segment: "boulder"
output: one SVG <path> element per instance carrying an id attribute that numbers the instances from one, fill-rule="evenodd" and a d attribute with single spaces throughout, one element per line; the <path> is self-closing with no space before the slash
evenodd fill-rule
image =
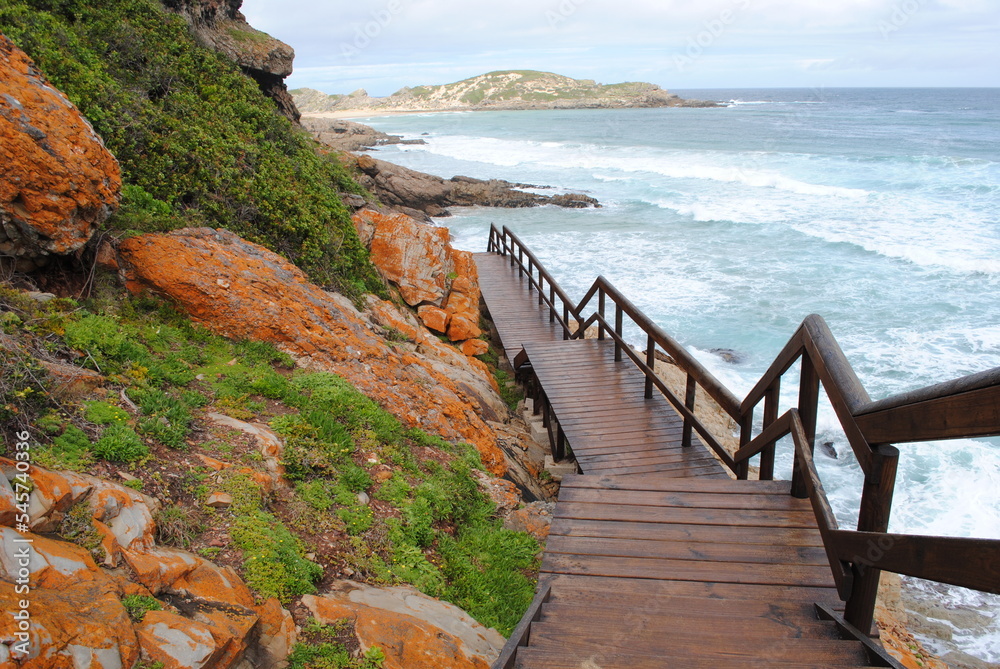
<path id="1" fill-rule="evenodd" d="M 489 343 L 481 339 L 470 339 L 462 343 L 461 349 L 464 354 L 468 356 L 478 356 L 483 355 L 489 351 Z"/>
<path id="2" fill-rule="evenodd" d="M 209 626 L 168 611 L 148 611 L 137 630 L 139 642 L 144 654 L 153 662 L 161 662 L 164 669 L 197 669 L 214 666 L 221 650 Z"/>
<path id="3" fill-rule="evenodd" d="M 270 598 L 262 605 L 256 608 L 259 618 L 256 630 L 257 634 L 257 659 L 255 666 L 267 669 L 281 665 L 287 664 L 286 658 L 291 651 L 297 640 L 296 625 L 290 612 L 282 607 L 278 599 Z"/>
<path id="4" fill-rule="evenodd" d="M 385 655 L 384 669 L 409 669 L 415 667 L 434 667 L 438 669 L 487 669 L 498 656 L 505 639 L 494 630 L 483 627 L 458 607 L 429 597 L 408 586 L 377 588 L 350 581 L 339 581 L 331 584 L 328 592 L 323 597 L 308 595 L 301 600 L 317 620 L 330 625 L 348 617 L 354 621 L 356 633 L 363 649 L 378 646 Z"/>
<path id="5" fill-rule="evenodd" d="M 549 533 L 555 504 L 551 502 L 537 501 L 528 504 L 521 508 L 513 511 L 504 521 L 504 527 L 516 531 L 528 532 L 540 542 L 544 543 Z"/>
<path id="6" fill-rule="evenodd" d="M 509 480 L 491 477 L 482 472 L 474 471 L 473 474 L 481 491 L 497 506 L 497 517 L 505 517 L 518 507 L 521 501 L 521 496 L 517 485 Z"/>
<path id="7" fill-rule="evenodd" d="M 403 214 L 386 214 L 369 210 L 357 212 L 353 218 L 360 237 L 369 249 L 372 261 L 388 281 L 396 286 L 404 300 L 411 306 L 418 306 L 418 315 L 426 327 L 442 334 L 448 333 L 454 342 L 479 336 L 480 294 L 477 269 L 471 253 L 455 249 L 450 242 L 450 235 L 447 229 L 423 223 Z M 452 337 L 449 328 L 452 316 L 462 316 L 465 320 L 457 326 L 454 334 L 468 336 Z"/>
<path id="8" fill-rule="evenodd" d="M 430 330 L 443 334 L 447 332 L 450 318 L 450 314 L 443 309 L 430 305 L 421 305 L 417 311 L 418 315 L 423 324 Z"/>
<path id="9" fill-rule="evenodd" d="M 46 369 L 53 384 L 51 392 L 57 399 L 72 401 L 82 399 L 104 384 L 105 378 L 99 373 L 70 364 L 39 360 L 40 364 Z"/>
<path id="10" fill-rule="evenodd" d="M 447 293 L 447 275 L 453 269 L 448 257 L 450 234 L 447 229 L 419 223 L 404 215 L 385 215 L 370 211 L 364 211 L 355 216 L 373 228 L 369 246 L 372 261 L 386 279 L 395 285 L 403 298 L 409 305 L 414 306 L 424 303 L 442 304 Z"/>
<path id="11" fill-rule="evenodd" d="M 482 331 L 471 317 L 465 314 L 454 314 L 450 320 L 447 333 L 448 338 L 452 341 L 463 341 L 477 338 L 482 335 Z"/>
<path id="12" fill-rule="evenodd" d="M 488 470 L 499 475 L 505 471 L 505 462 L 492 431 L 475 409 L 485 404 L 503 408 L 483 369 L 454 348 L 450 360 L 429 339 L 414 346 L 391 346 L 378 334 L 385 330 L 341 295 L 327 292 L 309 282 L 304 273 L 283 258 L 226 230 L 186 229 L 164 234 L 148 234 L 127 239 L 119 246 L 119 254 L 129 290 L 136 292 L 149 290 L 169 298 L 195 320 L 224 336 L 268 341 L 294 356 L 300 366 L 338 373 L 410 427 L 419 427 L 450 440 L 465 441 L 477 447 Z"/>
<path id="13" fill-rule="evenodd" d="M 257 445 L 273 484 L 269 488 L 280 485 L 284 474 L 284 467 L 281 463 L 284 452 L 284 441 L 268 426 L 262 423 L 249 423 L 221 414 L 211 412 L 206 414 L 205 418 L 218 425 L 238 430 L 252 437 Z M 219 463 L 221 467 L 213 467 L 213 469 L 221 469 L 225 467 L 225 463 Z"/>
<path id="14" fill-rule="evenodd" d="M 425 140 L 404 140 L 401 136 L 388 134 L 374 129 L 366 125 L 347 120 L 310 116 L 301 118 L 301 124 L 309 131 L 318 142 L 338 151 L 354 151 L 386 145 L 397 144 L 425 144 Z M 363 206 L 364 199 L 359 206 Z"/>
<path id="15" fill-rule="evenodd" d="M 130 488 L 90 476 L 69 472 L 56 472 L 34 467 L 32 471 L 33 488 L 29 498 L 29 527 L 36 532 L 56 531 L 63 516 L 75 504 L 87 500 L 95 527 L 102 537 L 107 566 L 116 566 L 121 549 L 144 550 L 154 546 L 155 528 L 153 516 L 160 507 L 159 502 Z M 14 461 L 0 457 L 0 468 L 10 480 L 14 480 Z"/>
<path id="16" fill-rule="evenodd" d="M 4 84 L 0 96 L 0 164 L 4 165 L 0 179 L 0 256 L 14 256 L 19 270 L 29 271 L 45 264 L 49 255 L 63 255 L 77 251 L 90 239 L 94 231 L 119 205 L 121 186 L 120 167 L 90 124 L 60 91 L 54 89 L 31 60 L 6 37 L 0 34 L 0 80 Z"/>
<path id="17" fill-rule="evenodd" d="M 21 662 L 0 665 L 30 669 L 68 669 L 79 667 L 94 669 L 121 669 L 134 666 L 139 657 L 140 650 L 134 629 L 113 582 L 107 578 L 94 578 L 58 588 L 32 587 L 30 602 L 31 623 L 28 655 L 21 654 L 12 642 L 15 638 L 16 622 L 8 612 L 18 611 L 24 595 L 17 592 L 13 583 L 0 579 L 0 609 L 5 612 L 0 618 L 0 649 L 11 648 L 10 655 Z"/>

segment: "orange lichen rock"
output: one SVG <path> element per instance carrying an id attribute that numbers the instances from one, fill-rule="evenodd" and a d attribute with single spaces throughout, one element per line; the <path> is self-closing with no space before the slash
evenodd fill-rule
<path id="1" fill-rule="evenodd" d="M 94 477 L 68 472 L 55 472 L 33 467 L 29 506 L 34 524 L 42 528 L 78 509 L 88 510 L 101 537 L 99 545 L 82 546 L 0 525 L 0 611 L 15 612 L 24 608 L 21 601 L 29 601 L 30 624 L 26 646 L 16 646 L 19 621 L 12 615 L 0 616 L 0 667 L 15 666 L 30 669 L 119 669 L 133 666 L 141 655 L 177 669 L 211 668 L 226 669 L 239 665 L 248 654 L 272 665 L 284 659 L 295 639 L 294 622 L 276 599 L 258 606 L 250 590 L 232 567 L 216 565 L 202 557 L 179 549 L 155 546 L 152 513 L 159 503 L 135 491 Z M 127 595 L 170 596 L 170 601 L 184 601 L 180 610 L 149 611 L 141 623 L 134 624 L 121 600 Z M 122 561 L 129 569 L 103 570 L 94 558 L 102 555 Z M 11 460 L 0 458 L 0 480 L 9 483 L 16 471 Z M 28 594 L 17 589 L 26 582 L 30 587 Z M 106 558 L 103 566 L 114 566 Z"/>
<path id="2" fill-rule="evenodd" d="M 438 307 L 431 305 L 423 305 L 418 308 L 418 316 L 426 327 L 431 330 L 442 334 L 446 333 L 451 316 L 448 312 Z"/>
<path id="3" fill-rule="evenodd" d="M 350 581 L 333 582 L 323 597 L 308 595 L 301 601 L 318 621 L 328 624 L 336 623 L 345 618 L 353 620 L 356 634 L 363 649 L 378 646 L 385 655 L 384 669 L 409 669 L 415 667 L 434 667 L 440 669 L 487 669 L 499 653 L 504 638 L 494 630 L 485 628 L 455 606 L 426 596 L 410 587 L 377 588 Z"/>
<path id="4" fill-rule="evenodd" d="M 405 346 L 390 346 L 378 322 L 406 321 L 402 315 L 387 319 L 388 303 L 378 304 L 383 316 L 361 314 L 348 299 L 310 283 L 304 273 L 283 258 L 228 231 L 202 228 L 139 236 L 123 241 L 118 251 L 131 292 L 149 290 L 169 298 L 193 318 L 215 332 L 230 337 L 268 341 L 296 357 L 301 366 L 338 373 L 394 415 L 407 427 L 419 427 L 450 440 L 470 443 L 480 451 L 485 468 L 499 476 L 506 471 L 505 458 L 487 421 L 506 411 L 484 369 L 452 347 L 450 355 L 429 335 Z"/>
<path id="5" fill-rule="evenodd" d="M 0 180 L 0 255 L 17 257 L 19 267 L 26 271 L 42 265 L 49 254 L 66 254 L 77 250 L 89 240 L 93 232 L 117 207 L 120 198 L 121 180 L 119 165 L 88 122 L 63 94 L 53 87 L 30 59 L 7 38 L 0 34 L 0 79 L 4 85 L 0 97 L 0 162 L 3 166 L 3 176 Z"/>
<path id="6" fill-rule="evenodd" d="M 359 235 L 369 248 L 372 261 L 387 281 L 396 287 L 407 304 L 418 307 L 419 316 L 425 327 L 442 334 L 447 333 L 450 341 L 459 342 L 480 337 L 480 293 L 477 270 L 471 253 L 451 247 L 449 230 L 420 222 L 403 214 L 384 214 L 370 210 L 361 210 L 353 218 Z"/>

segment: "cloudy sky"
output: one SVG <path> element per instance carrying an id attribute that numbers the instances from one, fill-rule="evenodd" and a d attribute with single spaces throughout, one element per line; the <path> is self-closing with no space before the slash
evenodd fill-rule
<path id="1" fill-rule="evenodd" d="M 296 49 L 295 72 L 288 80 L 289 88 L 310 87 L 329 93 L 346 93 L 363 87 L 372 95 L 388 95 L 404 86 L 447 83 L 496 69 L 537 69 L 609 83 L 631 80 L 649 81 L 670 89 L 783 87 L 918 86 L 1000 86 L 1000 0 L 492 0 L 352 0 L 348 2 L 305 0 L 245 0 L 242 10 L 252 25 L 290 44 Z"/>

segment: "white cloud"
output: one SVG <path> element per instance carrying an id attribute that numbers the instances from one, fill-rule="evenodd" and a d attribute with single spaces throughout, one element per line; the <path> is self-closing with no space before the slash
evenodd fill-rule
<path id="1" fill-rule="evenodd" d="M 699 0 L 507 0 L 503 3 L 462 0 L 356 0 L 350 4 L 296 0 L 246 0 L 243 10 L 251 24 L 291 44 L 297 50 L 296 71 L 289 83 L 343 93 L 362 80 L 373 94 L 387 94 L 404 85 L 444 82 L 494 69 L 517 68 L 544 69 L 607 82 L 644 77 L 668 87 L 680 80 L 687 85 L 802 85 L 802 76 L 862 74 L 854 84 L 839 78 L 835 85 L 892 85 L 919 47 L 923 56 L 940 65 L 929 70 L 913 67 L 907 85 L 1000 85 L 1000 75 L 982 66 L 983 59 L 996 56 L 996 44 L 1000 42 L 1000 4 L 992 0 Z M 702 46 L 694 66 L 681 71 L 674 66 L 677 54 L 686 54 L 692 43 Z M 877 80 L 880 69 L 887 73 L 884 82 Z"/>

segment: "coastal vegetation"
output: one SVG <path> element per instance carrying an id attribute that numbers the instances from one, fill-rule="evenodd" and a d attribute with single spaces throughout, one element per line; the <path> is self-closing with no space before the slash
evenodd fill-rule
<path id="1" fill-rule="evenodd" d="M 274 601 L 296 612 L 303 594 L 330 592 L 331 584 L 347 579 L 378 586 L 406 584 L 460 607 L 484 625 L 508 635 L 532 599 L 540 546 L 531 535 L 506 529 L 482 482 L 489 479 L 475 447 L 403 426 L 399 420 L 336 373 L 299 369 L 291 357 L 268 343 L 230 339 L 210 331 L 159 297 L 128 295 L 115 274 L 89 266 L 84 291 L 68 290 L 78 279 L 56 278 L 45 288 L 77 299 L 26 292 L 33 279 L 4 274 L 0 289 L 0 424 L 4 432 L 30 430 L 33 464 L 46 469 L 92 475 L 121 491 L 121 485 L 141 494 L 155 523 L 155 545 L 188 551 L 222 569 L 232 568 L 249 588 L 257 607 Z M 318 150 L 314 140 L 284 117 L 235 63 L 195 42 L 185 21 L 153 0 L 79 2 L 75 0 L 16 0 L 0 5 L 0 32 L 26 51 L 46 77 L 82 111 L 122 167 L 122 204 L 86 250 L 91 255 L 103 241 L 192 227 L 224 228 L 281 254 L 306 271 L 313 282 L 361 302 L 367 292 L 389 297 L 340 197 L 344 192 L 373 198 L 352 179 L 335 154 Z M 298 620 L 304 632 L 288 658 L 291 667 L 375 669 L 384 662 L 378 647 L 361 654 L 352 631 Z M 52 535 L 81 548 L 101 565 L 115 562 L 85 499 L 76 501 L 54 527 Z M 138 628 L 147 617 L 176 615 L 170 599 L 154 587 L 120 599 L 129 621 Z M 281 447 L 276 455 L 245 430 L 258 430 Z M 386 340 L 400 340 L 402 333 L 389 329 Z"/>
<path id="2" fill-rule="evenodd" d="M 455 603 L 484 624 L 509 634 L 532 598 L 539 546 L 530 535 L 501 528 L 494 505 L 478 488 L 473 472 L 481 468 L 477 451 L 466 444 L 452 444 L 417 429 L 410 429 L 333 373 L 296 370 L 290 358 L 269 344 L 249 341 L 235 342 L 210 333 L 156 298 L 120 298 L 111 285 L 103 285 L 96 297 L 79 302 L 66 299 L 38 302 L 11 288 L 0 290 L 5 335 L 17 344 L 5 358 L 0 410 L 14 422 L 38 426 L 44 432 L 34 454 L 38 464 L 55 469 L 116 475 L 164 503 L 157 519 L 160 541 L 229 561 L 260 598 L 275 597 L 287 604 L 299 595 L 315 592 L 322 580 L 346 573 L 372 584 L 410 583 L 425 593 Z M 269 473 L 261 453 L 232 431 L 212 427 L 206 416 L 213 412 L 267 425 L 286 442 L 281 462 L 288 485 L 279 494 L 260 483 Z M 104 374 L 107 384 L 81 400 L 69 401 L 51 393 L 54 384 L 31 354 L 40 349 Z M 100 542 L 83 541 L 94 533 L 76 528 L 65 537 L 100 553 Z M 207 503 L 214 492 L 229 494 L 232 503 L 220 510 Z M 222 552 L 209 544 L 223 534 L 232 540 Z M 229 462 L 233 465 L 217 471 L 205 463 Z"/>
<path id="3" fill-rule="evenodd" d="M 0 5 L 0 31 L 28 53 L 50 80 L 81 110 L 121 164 L 123 176 L 123 205 L 107 224 L 116 236 L 194 226 L 224 227 L 284 255 L 309 273 L 315 281 L 355 296 L 363 292 L 385 291 L 337 193 L 363 193 L 336 159 L 319 153 L 306 134 L 275 112 L 275 106 L 232 61 L 195 43 L 184 20 L 153 0 L 14 0 Z"/>

